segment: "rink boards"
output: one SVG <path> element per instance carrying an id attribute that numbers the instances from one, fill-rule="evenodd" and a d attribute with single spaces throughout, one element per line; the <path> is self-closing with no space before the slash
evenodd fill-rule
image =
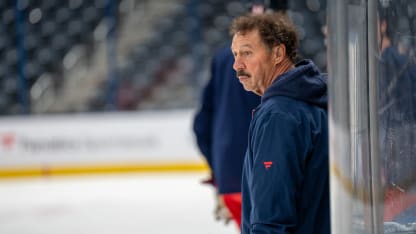
<path id="1" fill-rule="evenodd" d="M 207 170 L 206 164 L 196 148 L 192 128 L 193 110 L 186 110 L 115 113 L 83 114 L 37 116 L 0 118 L 0 177 L 27 175 L 40 175 L 86 173 L 127 172 L 172 171 L 190 171 Z"/>

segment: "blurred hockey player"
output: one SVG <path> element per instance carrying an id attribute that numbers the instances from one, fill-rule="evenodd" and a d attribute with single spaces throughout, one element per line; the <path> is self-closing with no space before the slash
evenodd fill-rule
<path id="1" fill-rule="evenodd" d="M 213 177 L 207 182 L 214 186 L 217 197 L 217 204 L 215 210 L 215 216 L 217 220 L 223 220 L 226 224 L 232 219 L 240 228 L 241 222 L 241 182 L 243 162 L 247 144 L 248 127 L 252 117 L 252 110 L 260 104 L 260 97 L 250 92 L 245 91 L 236 77 L 236 73 L 233 69 L 234 58 L 229 45 L 218 51 L 213 57 L 211 65 L 211 77 L 204 89 L 200 107 L 194 119 L 193 127 L 198 147 L 208 163 Z M 287 0 L 265 1 L 253 0 L 248 7 L 250 12 L 254 14 L 262 14 L 268 11 L 280 11 L 285 12 L 287 8 Z"/>

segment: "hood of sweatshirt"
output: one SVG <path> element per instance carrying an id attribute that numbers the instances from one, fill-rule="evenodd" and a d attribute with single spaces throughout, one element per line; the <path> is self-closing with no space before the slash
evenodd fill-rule
<path id="1" fill-rule="evenodd" d="M 327 110 L 327 74 L 320 73 L 319 69 L 316 66 L 311 60 L 302 60 L 296 64 L 294 68 L 278 76 L 273 82 L 271 86 L 267 89 L 262 97 L 262 102 L 274 96 L 284 96 L 303 101 L 312 105 L 314 105 Z"/>

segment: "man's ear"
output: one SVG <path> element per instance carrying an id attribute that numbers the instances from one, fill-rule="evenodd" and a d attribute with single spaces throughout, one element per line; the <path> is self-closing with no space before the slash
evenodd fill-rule
<path id="1" fill-rule="evenodd" d="M 282 62 L 286 54 L 286 49 L 284 44 L 278 44 L 280 45 L 276 45 L 273 49 L 273 52 L 275 64 L 278 64 Z"/>

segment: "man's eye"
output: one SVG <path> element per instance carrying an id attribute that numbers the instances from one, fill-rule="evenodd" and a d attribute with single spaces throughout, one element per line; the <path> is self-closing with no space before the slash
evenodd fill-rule
<path id="1" fill-rule="evenodd" d="M 250 52 L 249 51 L 245 51 L 241 53 L 243 54 L 242 55 L 246 56 L 250 54 Z"/>

